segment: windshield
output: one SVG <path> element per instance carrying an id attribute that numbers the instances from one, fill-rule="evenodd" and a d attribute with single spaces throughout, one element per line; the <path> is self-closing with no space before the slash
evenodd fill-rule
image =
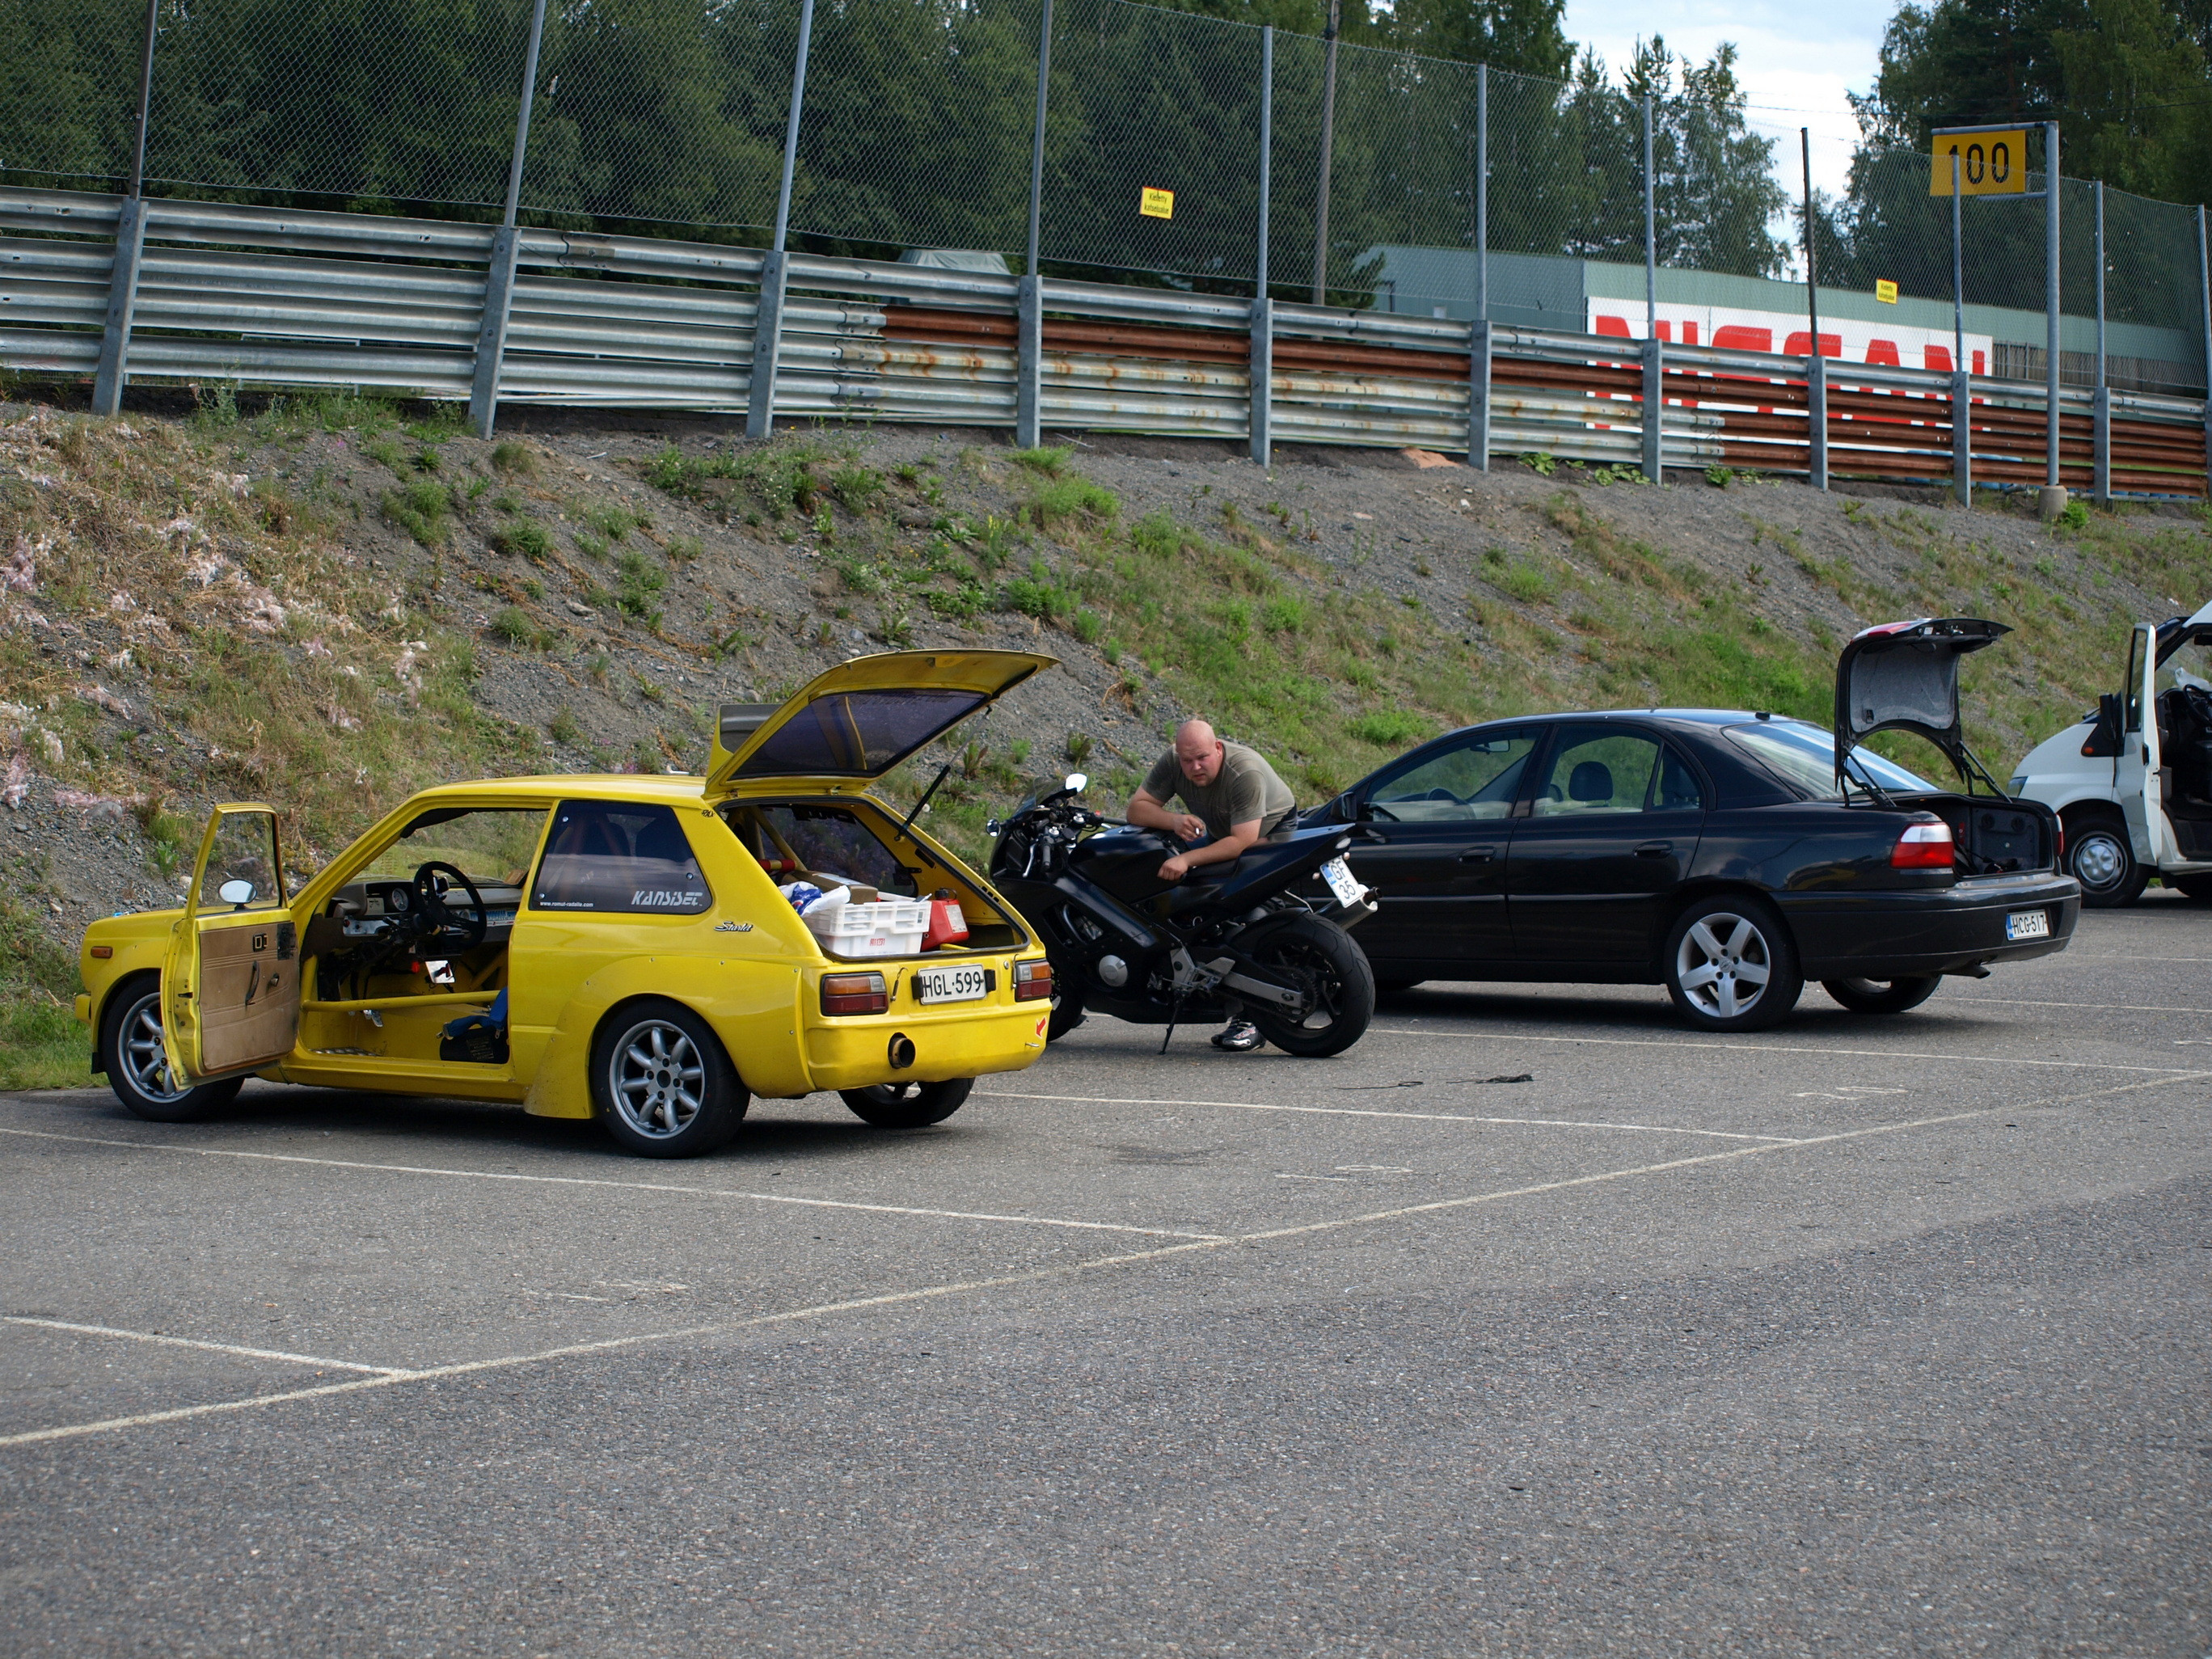
<path id="1" fill-rule="evenodd" d="M 1835 761 L 1834 739 L 1829 732 L 1805 722 L 1775 720 L 1726 727 L 1727 736 L 1784 780 L 1816 799 L 1840 799 L 1834 778 Z M 1861 746 L 1851 752 L 1853 773 L 1869 778 L 1884 791 L 1903 793 L 1940 793 L 1936 785 Z"/>

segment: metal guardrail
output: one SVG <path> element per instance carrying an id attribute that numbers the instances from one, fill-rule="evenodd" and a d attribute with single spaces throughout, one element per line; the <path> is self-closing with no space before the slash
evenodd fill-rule
<path id="1" fill-rule="evenodd" d="M 779 416 L 1012 426 L 1031 375 L 1041 426 L 1208 437 L 1246 443 L 1264 461 L 1273 441 L 1424 447 L 1474 458 L 1537 453 L 1601 465 L 1744 466 L 1784 474 L 2028 485 L 2042 482 L 2047 429 L 2042 387 L 1893 367 L 1827 362 L 1809 380 L 1803 359 L 1416 317 L 1046 279 L 1038 323 L 1022 325 L 1022 280 L 1011 276 L 793 254 L 786 258 L 776 350 L 763 356 L 755 340 L 769 257 L 757 249 L 455 222 L 12 189 L 0 191 L 0 365 L 27 377 L 139 383 L 222 380 L 275 387 L 375 387 L 461 401 L 496 364 L 485 422 L 499 404 L 740 412 L 749 407 L 757 364 L 773 364 L 772 410 Z M 2097 495 L 2206 495 L 2207 404 L 2191 398 L 2083 391 L 2061 393 L 2061 477 Z M 486 304 L 511 237 L 514 280 L 505 310 Z M 1954 410 L 1963 398 L 1969 453 L 1961 457 Z M 1271 368 L 1255 397 L 1253 362 Z"/>

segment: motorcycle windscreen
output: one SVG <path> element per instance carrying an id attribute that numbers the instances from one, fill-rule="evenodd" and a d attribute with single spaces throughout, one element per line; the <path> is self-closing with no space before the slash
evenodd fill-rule
<path id="1" fill-rule="evenodd" d="M 709 798 L 750 781 L 839 777 L 878 778 L 948 730 L 1058 659 L 1035 653 L 981 650 L 893 653 L 855 659 L 827 671 L 781 705 L 732 704 L 722 707 L 706 783 Z"/>
<path id="2" fill-rule="evenodd" d="M 1981 618 L 1926 618 L 1881 625 L 1863 630 L 1847 643 L 1838 659 L 1835 691 L 1836 766 L 1838 787 L 1845 787 L 1844 768 L 1852 750 L 1875 732 L 1892 730 L 1912 732 L 1936 744 L 1963 774 L 1967 769 L 1958 692 L 1959 659 L 1993 643 L 2012 630 L 2008 626 Z"/>

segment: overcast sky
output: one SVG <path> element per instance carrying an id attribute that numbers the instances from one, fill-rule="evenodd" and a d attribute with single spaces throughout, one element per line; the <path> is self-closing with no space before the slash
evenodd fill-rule
<path id="1" fill-rule="evenodd" d="M 1592 46 L 1616 74 L 1630 59 L 1638 40 L 1662 34 L 1672 52 L 1703 61 L 1725 40 L 1739 47 L 1739 76 L 1747 94 L 1750 118 L 1759 130 L 1787 139 L 1777 160 L 1793 195 L 1798 191 L 1797 129 L 1811 128 L 1814 184 L 1825 193 L 1840 192 L 1847 182 L 1848 163 L 1856 131 L 1844 94 L 1869 91 L 1877 71 L 1882 28 L 1895 8 L 1890 0 L 1568 0 L 1565 29 L 1571 40 Z"/>

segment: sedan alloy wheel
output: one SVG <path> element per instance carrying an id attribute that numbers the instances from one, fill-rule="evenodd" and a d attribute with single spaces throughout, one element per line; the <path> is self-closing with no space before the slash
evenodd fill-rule
<path id="1" fill-rule="evenodd" d="M 1778 918 L 1753 900 L 1728 898 L 1692 908 L 1677 923 L 1669 941 L 1667 963 L 1668 990 L 1677 1006 L 1700 1024 L 1721 1030 L 1755 1030 L 1779 1022 L 1795 1005 L 1803 987 L 1792 945 Z"/>

